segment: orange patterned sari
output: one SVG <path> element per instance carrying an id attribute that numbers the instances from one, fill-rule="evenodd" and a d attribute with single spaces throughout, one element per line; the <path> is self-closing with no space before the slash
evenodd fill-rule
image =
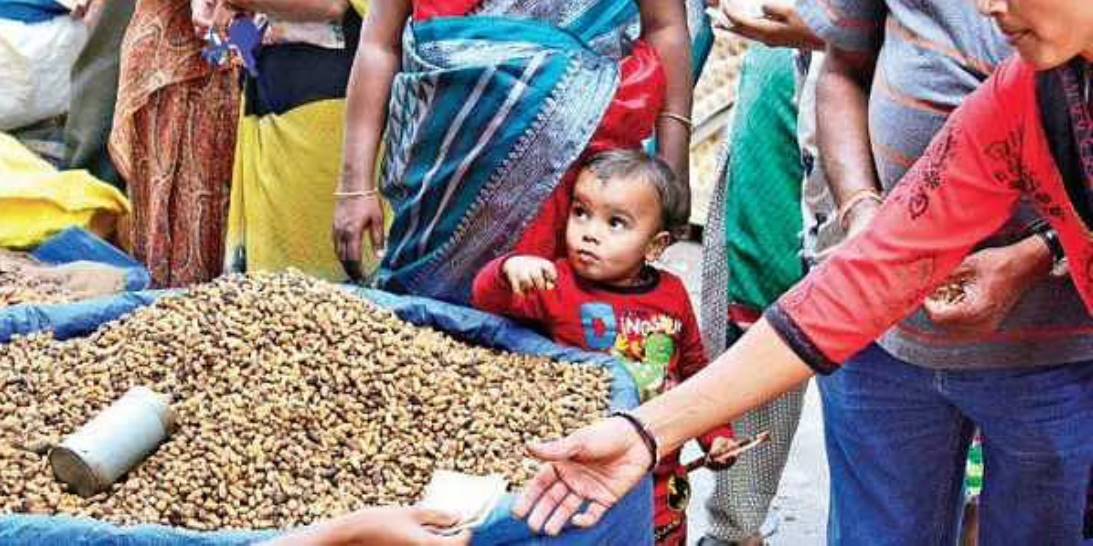
<path id="1" fill-rule="evenodd" d="M 204 43 L 194 36 L 189 0 L 139 0 L 122 45 L 120 81 L 113 130 L 108 144 L 111 157 L 126 182 L 134 213 L 123 236 L 131 244 L 133 254 L 147 266 L 156 287 L 181 286 L 208 280 L 220 274 L 223 262 L 224 234 L 240 95 L 235 71 L 213 72 L 199 54 Z"/>

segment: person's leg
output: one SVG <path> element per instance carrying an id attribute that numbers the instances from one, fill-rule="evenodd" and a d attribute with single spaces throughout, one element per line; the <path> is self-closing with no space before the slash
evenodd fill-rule
<path id="1" fill-rule="evenodd" d="M 748 413 L 733 424 L 734 432 L 741 437 L 752 437 L 764 431 L 771 432 L 771 442 L 752 454 L 740 458 L 730 469 L 717 473 L 714 492 L 705 504 L 710 514 L 711 528 L 708 534 L 723 541 L 740 540 L 757 533 L 765 520 L 771 502 L 777 492 L 780 480 L 800 418 L 804 393 L 803 387 L 799 390 L 792 391 L 762 407 Z"/>
<path id="2" fill-rule="evenodd" d="M 706 235 L 721 244 L 709 246 L 715 269 L 704 269 L 703 294 L 716 290 L 712 297 L 703 297 L 705 323 L 706 340 L 716 355 L 725 340 L 717 335 L 727 330 L 719 327 L 731 314 L 744 329 L 765 308 L 799 280 L 803 273 L 800 257 L 800 185 L 802 170 L 796 130 L 797 111 L 795 102 L 794 57 L 792 50 L 750 46 L 742 67 L 728 152 L 729 159 L 710 207 L 712 221 L 707 227 Z M 764 430 L 772 431 L 772 444 L 751 456 L 742 458 L 732 470 L 718 474 L 714 492 L 706 504 L 711 525 L 704 544 L 717 544 L 740 540 L 757 534 L 777 489 L 800 416 L 803 390 L 785 396 L 743 417 L 734 426 L 739 434 L 752 435 Z M 730 312 L 730 308 L 750 310 L 750 314 Z"/>
<path id="3" fill-rule="evenodd" d="M 1093 546 L 1093 467 L 1090 468 L 1090 478 L 1087 493 L 1084 527 L 1084 537 L 1087 541 L 1086 546 Z"/>
<path id="4" fill-rule="evenodd" d="M 937 389 L 937 373 L 902 362 L 874 345 L 854 357 L 839 371 L 820 380 L 824 417 L 826 446 L 831 478 L 831 501 L 828 525 L 828 544 L 834 546 L 879 545 L 954 545 L 957 539 L 966 453 L 974 427 Z"/>
<path id="5" fill-rule="evenodd" d="M 966 413 L 983 428 L 985 477 L 981 503 L 980 545 L 987 546 L 1046 544 L 1057 546 L 1077 546 L 1083 543 L 1083 524 L 1091 469 L 1093 465 L 1093 362 L 1032 370 L 971 372 L 952 375 L 947 382 L 960 397 Z"/>

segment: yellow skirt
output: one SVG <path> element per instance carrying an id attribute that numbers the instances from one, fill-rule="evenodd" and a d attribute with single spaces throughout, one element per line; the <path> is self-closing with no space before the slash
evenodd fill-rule
<path id="1" fill-rule="evenodd" d="M 281 115 L 243 116 L 239 127 L 230 202 L 226 247 L 226 271 L 274 271 L 294 268 L 313 276 L 337 282 L 347 281 L 347 276 L 334 250 L 333 235 L 334 194 L 341 171 L 345 112 L 345 99 L 314 101 Z M 366 273 L 374 270 L 378 262 L 365 235 L 362 268 Z M 384 202 L 388 224 L 392 215 Z"/>

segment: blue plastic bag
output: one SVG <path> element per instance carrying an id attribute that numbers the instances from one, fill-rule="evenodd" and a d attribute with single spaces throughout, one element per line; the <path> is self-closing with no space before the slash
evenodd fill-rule
<path id="1" fill-rule="evenodd" d="M 391 310 L 407 322 L 436 329 L 468 343 L 505 351 L 541 356 L 578 365 L 593 365 L 608 368 L 613 376 L 611 409 L 628 409 L 638 405 L 636 386 L 620 363 L 609 356 L 557 345 L 546 338 L 509 320 L 475 310 L 424 298 L 395 295 L 375 290 L 347 287 L 349 292 Z M 253 543 L 269 537 L 271 533 L 236 532 L 202 533 L 157 526 L 120 527 L 91 520 L 62 517 L 30 516 L 0 516 L 0 546 L 66 546 L 89 545 L 124 546 L 233 546 Z M 606 514 L 599 525 L 588 530 L 569 529 L 557 537 L 535 536 L 525 524 L 511 515 L 512 495 L 507 496 L 474 535 L 473 544 L 477 546 L 593 545 L 610 544 L 642 546 L 652 544 L 653 505 L 651 479 L 646 479 Z M 0 341 L 6 341 L 12 336 L 53 329 L 58 339 L 86 336 L 105 323 L 119 318 L 174 291 L 147 291 L 65 305 L 21 306 L 0 311 Z"/>
<path id="2" fill-rule="evenodd" d="M 66 15 L 70 12 L 65 6 L 53 0 L 0 0 L 0 19 L 5 19 L 28 23 L 39 23 L 60 16 Z"/>

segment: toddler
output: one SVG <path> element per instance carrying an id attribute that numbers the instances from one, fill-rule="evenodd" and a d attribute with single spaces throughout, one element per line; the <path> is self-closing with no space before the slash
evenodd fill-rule
<path id="1" fill-rule="evenodd" d="M 607 352 L 619 358 L 633 377 L 644 402 L 699 371 L 707 362 L 695 316 L 683 283 L 675 276 L 650 266 L 671 242 L 670 211 L 676 209 L 682 197 L 671 170 L 665 163 L 640 151 L 611 151 L 594 156 L 577 177 L 566 232 L 566 257 L 553 262 L 536 256 L 506 255 L 491 262 L 475 277 L 472 304 L 483 310 L 531 322 L 545 329 L 556 342 L 589 350 Z M 655 471 L 655 536 L 659 545 L 682 546 L 686 545 L 686 507 L 691 489 L 677 451 L 663 458 Z M 723 426 L 699 439 L 715 466 L 732 464 L 725 456 L 735 447 L 730 426 Z"/>

